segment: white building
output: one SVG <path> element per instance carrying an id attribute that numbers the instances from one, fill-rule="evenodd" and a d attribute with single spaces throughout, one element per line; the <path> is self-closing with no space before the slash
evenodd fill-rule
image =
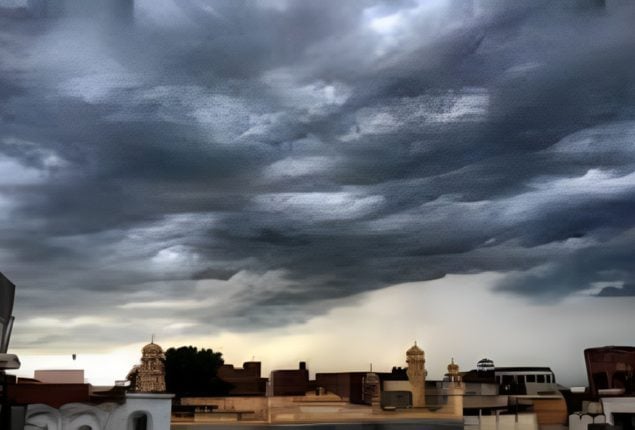
<path id="1" fill-rule="evenodd" d="M 111 403 L 104 403 L 97 405 L 78 403 L 67 404 L 57 409 L 41 404 L 28 405 L 26 412 L 24 430 L 40 430 L 44 428 L 48 430 L 169 430 L 170 426 L 172 394 L 127 393 L 123 404 Z"/>

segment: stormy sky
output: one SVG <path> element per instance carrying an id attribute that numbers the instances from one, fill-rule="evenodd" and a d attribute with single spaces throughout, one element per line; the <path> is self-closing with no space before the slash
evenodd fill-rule
<path id="1" fill-rule="evenodd" d="M 17 285 L 13 347 L 24 354 L 96 351 L 149 340 L 151 332 L 168 338 L 280 332 L 311 323 L 399 284 L 418 285 L 407 296 L 477 308 L 482 300 L 511 300 L 514 307 L 558 313 L 569 299 L 584 297 L 584 303 L 626 318 L 624 303 L 635 304 L 635 27 L 635 3 L 627 0 L 607 0 L 603 8 L 591 0 L 515 2 L 494 0 L 308 1 L 276 0 L 137 0 L 133 19 L 84 7 L 47 18 L 22 17 L 4 11 L 0 21 L 0 270 Z M 463 285 L 473 278 L 487 281 L 484 294 L 460 293 L 441 281 L 449 276 Z M 0 5 L 15 7 L 24 2 L 1 0 Z M 390 301 L 391 313 L 401 305 Z"/>

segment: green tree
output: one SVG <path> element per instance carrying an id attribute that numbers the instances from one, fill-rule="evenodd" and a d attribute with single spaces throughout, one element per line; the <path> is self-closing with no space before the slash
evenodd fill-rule
<path id="1" fill-rule="evenodd" d="M 220 396 L 227 395 L 232 386 L 217 377 L 217 371 L 224 363 L 221 353 L 215 352 L 211 349 L 203 349 L 199 351 L 197 347 L 189 346 L 183 346 L 178 348 L 169 348 L 165 353 L 165 374 L 167 391 L 173 393 L 178 397 L 191 396 Z"/>

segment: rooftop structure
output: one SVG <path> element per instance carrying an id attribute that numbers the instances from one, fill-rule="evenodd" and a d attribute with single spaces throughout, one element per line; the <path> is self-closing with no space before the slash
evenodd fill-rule
<path id="1" fill-rule="evenodd" d="M 585 359 L 590 390 L 592 396 L 597 397 L 605 393 L 621 391 L 621 394 L 628 394 L 632 395 L 635 391 L 635 347 L 629 346 L 604 346 L 606 347 L 589 348 L 584 351 Z"/>
<path id="2" fill-rule="evenodd" d="M 237 368 L 230 364 L 223 364 L 218 370 L 218 377 L 233 386 L 230 390 L 230 395 L 259 396 L 264 396 L 266 393 L 266 385 L 267 379 L 261 377 L 261 362 L 251 361 L 243 363 L 243 368 Z"/>
<path id="3" fill-rule="evenodd" d="M 84 384 L 84 370 L 78 369 L 62 369 L 58 370 L 34 370 L 34 379 L 40 382 L 45 383 L 68 384 L 68 383 L 75 384 Z"/>
<path id="4" fill-rule="evenodd" d="M 270 373 L 269 383 L 270 395 L 277 396 L 292 396 L 303 395 L 310 389 L 309 380 L 309 373 L 305 362 L 300 362 L 298 368 L 299 369 L 283 370 L 275 370 Z"/>

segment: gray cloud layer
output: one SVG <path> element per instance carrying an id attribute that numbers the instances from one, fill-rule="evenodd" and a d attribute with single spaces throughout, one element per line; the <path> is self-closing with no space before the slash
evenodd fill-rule
<path id="1" fill-rule="evenodd" d="M 435 279 L 449 273 L 510 272 L 497 289 L 537 300 L 554 300 L 599 285 L 627 285 L 618 292 L 606 289 L 602 295 L 632 295 L 635 204 L 635 37 L 633 4 L 609 0 L 605 9 L 583 6 L 583 2 L 535 2 L 530 6 L 510 6 L 507 2 L 483 1 L 470 8 L 462 1 L 339 2 L 150 0 L 137 3 L 134 25 L 80 18 L 51 20 L 0 19 L 0 268 L 18 285 L 18 313 L 48 316 L 67 329 L 64 335 L 40 337 L 43 327 L 21 328 L 21 345 L 91 340 L 96 326 L 137 321 L 187 321 L 191 330 L 210 331 L 210 327 L 248 330 L 302 321 L 355 294 L 399 282 Z M 102 320 L 79 320 L 63 325 L 71 315 L 89 315 Z M 146 328 L 130 329 L 131 339 Z"/>

